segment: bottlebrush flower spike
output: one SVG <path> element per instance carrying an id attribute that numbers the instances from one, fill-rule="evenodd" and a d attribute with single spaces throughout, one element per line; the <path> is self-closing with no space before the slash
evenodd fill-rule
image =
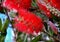
<path id="1" fill-rule="evenodd" d="M 49 3 L 50 1 L 51 5 L 59 10 L 60 10 L 60 0 L 50 0 Z"/>
<path id="2" fill-rule="evenodd" d="M 32 0 L 4 0 L 3 5 L 5 7 L 9 9 L 13 9 L 18 10 L 20 6 L 21 7 L 27 9 L 28 9 L 32 6 L 31 5 Z"/>
<path id="3" fill-rule="evenodd" d="M 3 4 L 3 8 L 4 7 L 11 10 L 18 10 L 18 4 L 15 3 L 18 1 L 14 0 L 4 0 L 2 6 Z"/>
<path id="4" fill-rule="evenodd" d="M 26 9 L 29 9 L 31 6 L 32 0 L 21 0 L 20 2 L 20 6 Z"/>
<path id="5" fill-rule="evenodd" d="M 54 16 L 60 17 L 60 3 L 59 2 L 60 0 L 37 0 L 37 5 L 39 6 L 40 10 L 42 10 L 45 15 L 50 18 L 52 18 L 51 14 L 56 15 Z"/>
<path id="6" fill-rule="evenodd" d="M 50 20 L 48 23 L 55 34 L 58 34 L 58 29 Z"/>
<path id="7" fill-rule="evenodd" d="M 54 12 L 56 16 L 60 18 L 60 0 L 49 0 L 48 2 L 50 3 L 53 8 L 54 6 L 53 11 Z"/>
<path id="8" fill-rule="evenodd" d="M 51 18 L 51 16 L 50 12 L 47 8 L 46 6 L 47 0 L 46 1 L 44 0 L 37 0 L 37 5 L 39 6 L 40 10 L 42 10 L 45 15 L 50 18 Z"/>
<path id="9" fill-rule="evenodd" d="M 36 32 L 37 33 L 42 30 L 43 26 L 43 24 L 42 19 L 38 17 L 34 14 L 24 9 L 19 9 L 18 17 L 14 19 L 15 23 L 14 22 L 14 26 L 18 31 L 27 33 L 32 34 L 34 33 L 32 32 Z"/>

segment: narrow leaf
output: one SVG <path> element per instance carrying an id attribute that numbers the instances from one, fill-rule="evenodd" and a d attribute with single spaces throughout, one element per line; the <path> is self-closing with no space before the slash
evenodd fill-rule
<path id="1" fill-rule="evenodd" d="M 0 30 L 1 32 L 2 23 L 1 18 L 0 21 Z"/>
<path id="2" fill-rule="evenodd" d="M 8 26 L 9 22 L 9 20 L 7 18 L 2 26 L 2 30 L 1 28 L 2 32 L 4 32 Z"/>
<path id="3" fill-rule="evenodd" d="M 27 33 L 24 38 L 23 42 L 27 42 Z"/>
<path id="4" fill-rule="evenodd" d="M 34 37 L 36 38 L 31 41 L 32 42 L 37 42 L 42 39 L 42 35 L 38 35 L 40 36 Z"/>
<path id="5" fill-rule="evenodd" d="M 50 27 L 49 29 L 49 33 L 52 37 L 54 33 Z"/>

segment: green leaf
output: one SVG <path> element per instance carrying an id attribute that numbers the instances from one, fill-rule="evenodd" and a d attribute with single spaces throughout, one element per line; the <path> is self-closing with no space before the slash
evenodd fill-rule
<path id="1" fill-rule="evenodd" d="M 42 39 L 42 34 L 36 37 L 35 36 L 35 40 L 34 38 L 31 42 L 37 42 Z"/>
<path id="2" fill-rule="evenodd" d="M 54 33 L 50 27 L 49 29 L 49 33 L 52 37 Z"/>
<path id="3" fill-rule="evenodd" d="M 4 42 L 4 41 L 6 34 L 7 33 L 0 33 L 0 42 Z"/>
<path id="4" fill-rule="evenodd" d="M 2 26 L 2 29 L 1 27 L 2 32 L 4 32 L 8 26 L 9 24 L 9 20 L 7 18 Z"/>
<path id="5" fill-rule="evenodd" d="M 0 18 L 0 32 L 2 27 L 2 22 Z"/>
<path id="6" fill-rule="evenodd" d="M 25 34 L 23 42 L 27 42 L 27 34 Z"/>
<path id="7" fill-rule="evenodd" d="M 4 42 L 5 36 L 3 35 L 1 36 L 0 37 L 0 42 Z"/>
<path id="8" fill-rule="evenodd" d="M 23 42 L 23 40 L 21 38 L 21 34 L 23 33 L 16 31 L 18 32 L 16 42 Z"/>
<path id="9" fill-rule="evenodd" d="M 22 37 L 18 37 L 21 35 L 18 35 L 16 42 L 22 42 L 24 41 L 20 38 Z"/>
<path id="10" fill-rule="evenodd" d="M 52 19 L 56 21 L 57 22 L 59 22 L 60 20 L 60 18 L 57 17 L 52 14 Z"/>
<path id="11" fill-rule="evenodd" d="M 37 7 L 35 0 L 33 0 L 31 5 L 33 6 L 31 7 Z"/>

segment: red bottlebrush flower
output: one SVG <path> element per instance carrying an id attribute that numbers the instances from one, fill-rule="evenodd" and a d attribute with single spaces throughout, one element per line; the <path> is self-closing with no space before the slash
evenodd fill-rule
<path id="1" fill-rule="evenodd" d="M 60 0 L 50 0 L 49 3 L 50 1 L 51 5 L 59 10 L 60 10 Z"/>
<path id="2" fill-rule="evenodd" d="M 8 8 L 9 9 L 13 9 L 18 10 L 19 7 L 26 8 L 24 9 L 28 9 L 32 6 L 31 5 L 32 0 L 6 0 L 3 2 L 3 6 Z"/>
<path id="3" fill-rule="evenodd" d="M 18 1 L 12 0 L 4 0 L 3 5 L 5 8 L 12 10 L 18 10 L 18 4 L 15 3 Z"/>
<path id="4" fill-rule="evenodd" d="M 50 12 L 47 8 L 46 6 L 47 4 L 46 5 L 47 1 L 48 0 L 44 1 L 46 0 L 37 0 L 37 5 L 39 6 L 40 10 L 42 10 L 45 15 L 50 18 L 51 18 L 51 16 Z"/>
<path id="5" fill-rule="evenodd" d="M 42 10 L 45 15 L 50 18 L 52 18 L 52 14 L 53 14 L 58 17 L 60 17 L 59 13 L 60 13 L 59 9 L 60 11 L 60 0 L 37 0 L 37 5 L 39 6 L 40 10 Z"/>
<path id="6" fill-rule="evenodd" d="M 20 2 L 20 6 L 26 9 L 29 9 L 31 6 L 32 0 L 21 0 Z"/>
<path id="7" fill-rule="evenodd" d="M 18 17 L 14 19 L 16 20 L 15 21 L 14 28 L 15 26 L 17 30 L 23 32 L 25 32 L 31 34 L 34 32 L 38 33 L 38 32 L 42 30 L 43 26 L 43 24 L 42 19 L 38 17 L 34 14 L 28 11 L 23 9 L 19 9 Z M 16 22 L 17 22 L 17 23 L 16 24 Z"/>

